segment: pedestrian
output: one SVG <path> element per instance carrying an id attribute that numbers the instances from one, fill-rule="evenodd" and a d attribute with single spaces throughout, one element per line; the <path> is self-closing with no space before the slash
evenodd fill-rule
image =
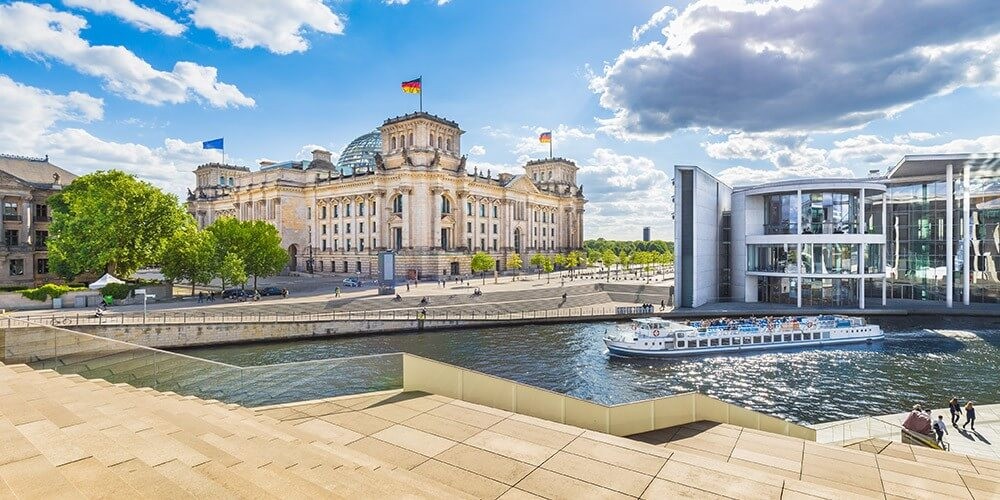
<path id="1" fill-rule="evenodd" d="M 943 419 L 943 415 L 939 415 L 938 420 L 934 422 L 933 428 L 936 434 L 936 440 L 939 445 L 943 448 L 944 447 L 943 438 L 944 434 L 948 433 L 946 424 Z"/>
<path id="2" fill-rule="evenodd" d="M 409 281 L 407 281 L 406 288 L 406 289 L 409 293 L 410 289 L 410 285 Z"/>
<path id="3" fill-rule="evenodd" d="M 661 300 L 660 309 L 661 311 L 665 310 L 665 300 Z"/>
<path id="4" fill-rule="evenodd" d="M 205 299 L 205 295 L 203 291 L 199 291 L 198 296 L 198 303 L 203 303 Z"/>
<path id="5" fill-rule="evenodd" d="M 215 300 L 216 293 L 217 292 L 211 291 L 209 295 L 209 302 L 213 302 L 214 304 Z"/>
<path id="6" fill-rule="evenodd" d="M 957 397 L 953 397 L 949 402 L 949 409 L 951 416 L 951 422 L 953 426 L 957 427 L 957 424 L 960 419 L 961 415 L 961 406 L 959 402 Z"/>
<path id="7" fill-rule="evenodd" d="M 335 297 L 339 298 L 341 295 L 341 290 L 339 286 L 335 288 Z"/>
<path id="8" fill-rule="evenodd" d="M 289 293 L 289 292 L 287 288 L 282 288 L 282 297 L 286 299 Z"/>
<path id="9" fill-rule="evenodd" d="M 963 430 L 967 425 L 971 425 L 971 431 L 975 432 L 974 424 L 976 416 L 975 415 L 975 409 L 972 401 L 971 400 L 966 403 L 965 407 L 966 415 L 966 421 L 963 425 Z"/>

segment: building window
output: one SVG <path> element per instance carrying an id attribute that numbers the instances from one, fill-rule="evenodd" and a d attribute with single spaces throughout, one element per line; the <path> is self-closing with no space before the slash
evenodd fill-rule
<path id="1" fill-rule="evenodd" d="M 497 239 L 493 239 L 492 242 L 492 247 L 493 251 L 497 251 L 498 249 Z"/>
<path id="2" fill-rule="evenodd" d="M 413 145 L 413 134 L 411 133 L 409 133 L 407 143 L 409 147 L 412 147 Z"/>
<path id="3" fill-rule="evenodd" d="M 450 138 L 448 140 L 447 138 L 446 144 L 447 150 L 450 151 L 452 150 L 452 142 Z"/>
<path id="4" fill-rule="evenodd" d="M 396 137 L 392 137 L 390 143 L 390 149 L 393 150 L 397 149 Z"/>
<path id="5" fill-rule="evenodd" d="M 485 238 L 481 238 L 480 243 L 480 249 L 482 250 L 486 250 L 486 242 Z"/>
<path id="6" fill-rule="evenodd" d="M 335 218 L 339 218 L 339 204 L 333 206 L 333 217 Z"/>
<path id="7" fill-rule="evenodd" d="M 3 207 L 3 220 L 12 221 L 16 221 L 20 220 L 18 214 L 18 210 L 16 202 L 4 202 Z"/>
<path id="8" fill-rule="evenodd" d="M 494 205 L 493 208 L 493 217 L 496 218 L 498 217 L 498 206 Z"/>
<path id="9" fill-rule="evenodd" d="M 393 228 L 392 231 L 393 232 L 394 246 L 395 249 L 403 249 L 403 241 L 402 228 Z"/>
<path id="10" fill-rule="evenodd" d="M 226 181 L 226 180 L 224 176 L 220 176 L 219 179 L 219 185 L 225 185 Z"/>
<path id="11" fill-rule="evenodd" d="M 534 213 L 533 211 L 534 218 L 534 222 L 538 222 L 539 220 L 538 212 L 536 210 Z"/>
<path id="12" fill-rule="evenodd" d="M 333 234 L 339 234 L 339 224 L 334 224 L 333 227 Z"/>
<path id="13" fill-rule="evenodd" d="M 322 272 L 324 271 L 324 263 L 321 259 L 319 262 L 319 271 Z"/>
<path id="14" fill-rule="evenodd" d="M 48 231 L 36 231 L 35 236 L 34 245 L 36 249 L 43 250 L 47 248 L 47 243 Z"/>
<path id="15" fill-rule="evenodd" d="M 23 259 L 11 259 L 9 266 L 10 276 L 20 276 L 24 274 L 24 263 Z"/>
<path id="16" fill-rule="evenodd" d="M 327 226 L 326 224 L 322 224 L 321 227 L 321 233 L 322 235 L 326 235 L 327 233 Z"/>
<path id="17" fill-rule="evenodd" d="M 492 228 L 493 230 L 493 234 L 498 234 L 498 226 L 497 224 L 493 224 Z"/>
<path id="18" fill-rule="evenodd" d="M 443 147 L 443 141 L 441 136 L 438 137 L 437 145 L 438 149 L 442 149 Z"/>
<path id="19" fill-rule="evenodd" d="M 362 238 L 359 238 L 358 245 L 359 245 L 358 248 L 359 251 L 364 251 L 365 249 L 364 241 L 366 241 Z"/>
<path id="20" fill-rule="evenodd" d="M 364 222 L 359 222 L 358 225 L 358 233 L 364 233 Z"/>
<path id="21" fill-rule="evenodd" d="M 444 214 L 451 214 L 451 204 L 450 200 L 447 196 L 443 195 L 441 197 L 441 212 Z"/>
<path id="22" fill-rule="evenodd" d="M 433 134 L 430 134 L 429 137 L 429 145 L 432 149 L 433 148 L 435 143 Z"/>
<path id="23" fill-rule="evenodd" d="M 480 217 L 486 217 L 486 208 L 485 204 L 480 204 L 480 209 L 479 213 Z"/>
<path id="24" fill-rule="evenodd" d="M 339 251 L 339 240 L 335 239 L 333 241 L 333 251 Z"/>
<path id="25" fill-rule="evenodd" d="M 351 223 L 346 223 L 345 226 L 345 234 L 351 234 Z"/>
<path id="26" fill-rule="evenodd" d="M 327 241 L 326 239 L 322 239 L 321 242 L 321 249 L 322 251 L 326 251 L 327 249 Z"/>
<path id="27" fill-rule="evenodd" d="M 547 228 L 543 227 L 542 230 L 542 234 L 543 236 L 547 236 Z"/>
<path id="28" fill-rule="evenodd" d="M 480 226 L 480 233 L 482 234 L 486 234 L 485 223 L 481 223 Z"/>
<path id="29" fill-rule="evenodd" d="M 307 219 L 312 219 L 312 207 L 307 207 Z M 249 217 L 250 208 L 248 204 L 247 209 L 248 215 Z"/>
<path id="30" fill-rule="evenodd" d="M 471 250 L 472 248 L 472 238 L 470 237 L 471 238 L 467 238 L 467 248 Z"/>
<path id="31" fill-rule="evenodd" d="M 4 244 L 7 246 L 15 246 L 19 244 L 19 230 L 8 230 L 10 229 L 4 231 Z"/>
<path id="32" fill-rule="evenodd" d="M 351 203 L 347 203 L 346 205 L 345 203 L 345 217 L 351 217 Z"/>
<path id="33" fill-rule="evenodd" d="M 365 203 L 363 202 L 359 202 L 358 207 L 358 216 L 361 217 L 365 216 Z"/>
<path id="34" fill-rule="evenodd" d="M 401 194 L 400 195 L 396 195 L 393 199 L 392 203 L 393 213 L 399 214 L 403 212 L 403 198 Z"/>
<path id="35" fill-rule="evenodd" d="M 48 214 L 48 209 L 47 205 L 43 204 L 35 204 L 35 221 L 46 221 L 49 219 Z"/>
<path id="36" fill-rule="evenodd" d="M 322 206 L 321 209 L 321 219 L 326 219 L 327 217 L 327 208 L 326 206 Z"/>
<path id="37" fill-rule="evenodd" d="M 466 207 L 466 215 L 470 215 L 469 216 L 473 215 L 473 205 L 471 202 L 467 202 Z"/>
<path id="38" fill-rule="evenodd" d="M 467 231 L 471 233 L 473 230 L 472 226 L 472 222 L 467 222 Z"/>
<path id="39" fill-rule="evenodd" d="M 351 244 L 352 240 L 351 239 L 347 239 L 346 242 L 346 251 L 351 251 Z"/>
<path id="40" fill-rule="evenodd" d="M 41 258 L 36 260 L 36 274 L 43 275 L 49 273 L 48 259 L 44 258 Z"/>
<path id="41" fill-rule="evenodd" d="M 233 177 L 229 177 L 228 180 L 228 185 L 231 187 L 235 186 L 234 185 L 234 179 Z"/>

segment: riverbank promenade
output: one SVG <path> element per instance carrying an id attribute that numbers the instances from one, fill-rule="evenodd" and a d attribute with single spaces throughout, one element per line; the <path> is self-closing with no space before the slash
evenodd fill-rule
<path id="1" fill-rule="evenodd" d="M 917 453 L 926 449 L 902 444 L 899 428 L 909 413 L 904 412 L 895 414 L 838 421 L 813 426 L 817 431 L 817 442 L 848 444 L 853 447 L 873 449 L 891 449 L 890 452 Z M 945 408 L 931 410 L 934 420 L 941 414 L 949 424 L 948 433 L 944 439 L 947 449 L 955 456 L 965 456 L 1000 461 L 1000 404 L 976 405 L 976 414 L 975 429 L 964 428 L 960 425 L 966 421 L 964 409 L 958 426 L 951 426 L 949 410 Z"/>
<path id="2" fill-rule="evenodd" d="M 954 454 L 931 450 L 913 459 L 827 445 L 727 424 L 699 422 L 625 438 L 429 393 L 390 391 L 257 408 L 252 408 L 31 368 L 25 365 L 0 365 L 0 498 L 400 498 L 776 498 L 993 498 L 1000 495 L 1000 462 L 982 459 L 957 462 Z"/>

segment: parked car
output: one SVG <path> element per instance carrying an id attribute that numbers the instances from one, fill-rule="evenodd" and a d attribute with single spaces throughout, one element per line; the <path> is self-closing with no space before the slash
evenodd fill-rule
<path id="1" fill-rule="evenodd" d="M 362 284 L 359 278 L 352 277 L 348 277 L 343 280 L 343 285 L 346 287 L 360 287 Z"/>
<path id="2" fill-rule="evenodd" d="M 237 299 L 243 297 L 252 297 L 253 294 L 252 290 L 247 290 L 239 288 L 231 288 L 223 291 L 221 295 L 223 299 Z"/>
<path id="3" fill-rule="evenodd" d="M 278 287 L 271 286 L 260 289 L 259 288 L 259 292 L 261 296 L 278 296 L 282 295 L 282 289 Z"/>

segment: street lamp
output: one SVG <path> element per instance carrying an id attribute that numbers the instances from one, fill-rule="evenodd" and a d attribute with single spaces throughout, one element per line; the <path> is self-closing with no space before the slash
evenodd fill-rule
<path id="1" fill-rule="evenodd" d="M 309 233 L 308 244 L 308 248 L 309 252 L 308 257 L 306 264 L 307 270 L 308 273 L 313 274 L 314 271 L 313 266 L 313 247 L 312 230 L 311 225 L 308 228 Z"/>

